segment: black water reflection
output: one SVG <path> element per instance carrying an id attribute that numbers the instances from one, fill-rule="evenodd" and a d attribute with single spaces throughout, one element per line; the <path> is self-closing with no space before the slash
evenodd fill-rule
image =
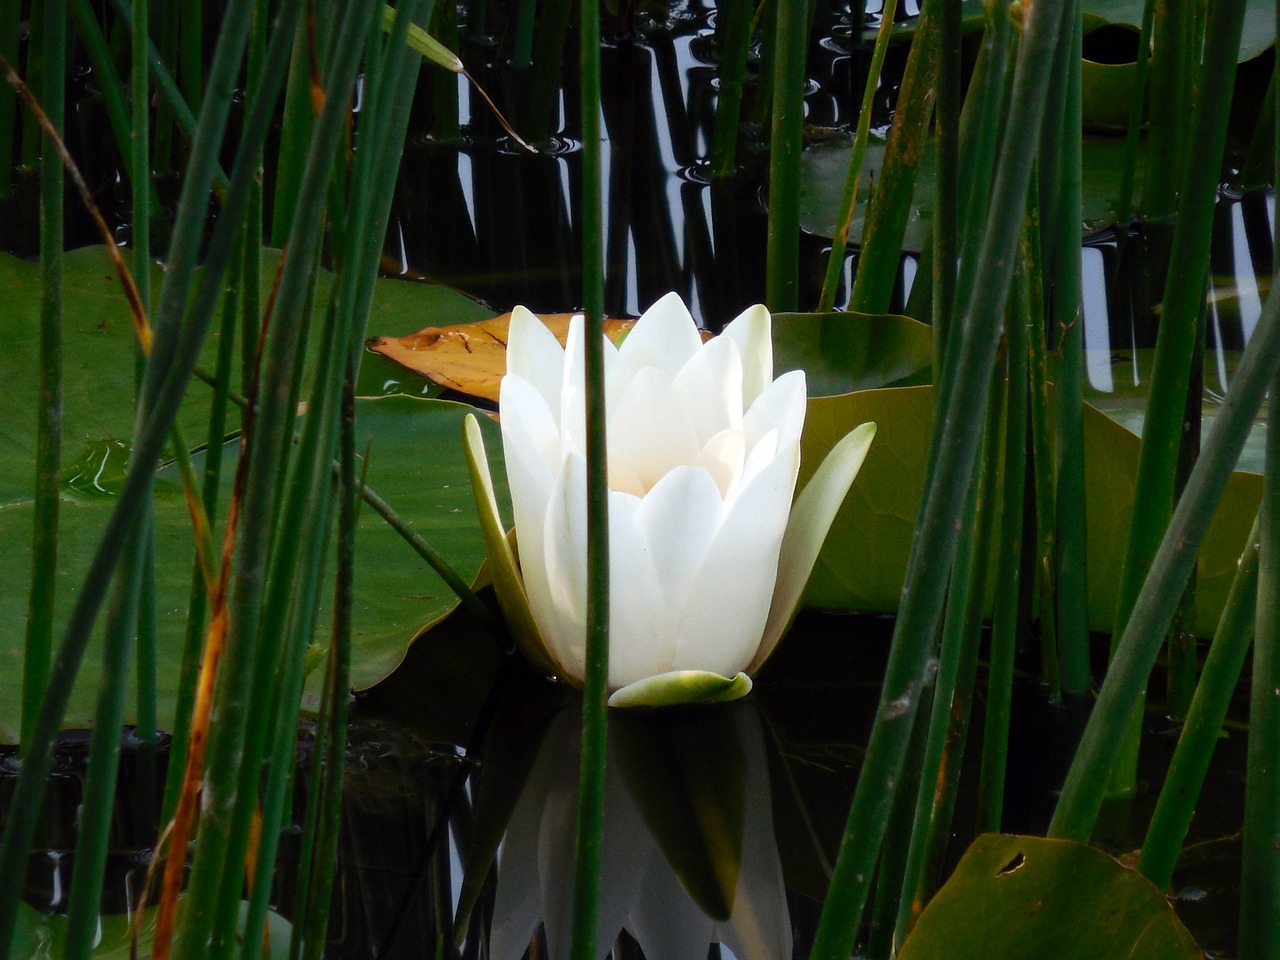
<path id="1" fill-rule="evenodd" d="M 695 316 L 714 328 L 764 296 L 767 217 L 764 187 L 767 133 L 754 124 L 754 65 L 745 83 L 739 174 L 712 182 L 708 172 L 718 87 L 714 4 L 692 2 L 673 7 L 664 22 L 606 18 L 607 37 L 602 50 L 602 107 L 604 135 L 606 309 L 611 315 L 636 315 L 670 289 L 682 293 Z M 575 59 L 566 55 L 559 79 L 562 85 L 553 131 L 538 157 L 516 150 L 473 88 L 462 89 L 461 137 L 439 136 L 427 96 L 419 96 L 388 235 L 387 252 L 405 274 L 425 276 L 457 286 L 504 310 L 520 302 L 539 311 L 562 312 L 580 306 L 581 276 L 580 118 Z M 864 80 L 871 50 L 847 6 L 818 4 L 806 99 L 806 122 L 815 136 L 849 129 Z M 528 110 L 529 87 L 541 82 L 534 72 L 513 70 L 490 39 L 461 50 L 475 77 L 516 120 Z M 828 244 L 822 237 L 803 237 L 801 304 L 816 303 Z M 896 87 L 886 81 L 876 103 L 876 127 L 889 123 Z M 899 73 L 906 48 L 894 48 L 887 77 Z M 571 28 L 565 49 L 572 52 L 576 39 Z"/>
<path id="2" fill-rule="evenodd" d="M 886 618 L 806 613 L 763 671 L 747 701 L 711 708 L 612 714 L 601 956 L 620 929 L 614 960 L 807 958 L 879 696 L 892 622 Z M 450 636 L 426 635 L 388 682 L 359 697 L 352 711 L 327 957 L 333 960 L 420 960 L 437 954 L 456 960 L 545 960 L 562 938 L 571 841 L 565 838 L 576 784 L 577 694 L 530 671 L 516 655 L 500 656 L 478 630 L 464 627 Z M 1231 955 L 1234 945 L 1245 740 L 1232 720 L 1214 757 L 1173 887 L 1179 913 L 1204 947 Z M 1076 720 L 1042 698 L 1032 657 L 1015 684 L 1004 827 L 1010 833 L 1044 833 L 1079 728 Z M 85 745 L 70 733 L 59 753 L 23 896 L 38 911 L 64 911 L 73 860 L 75 811 L 84 796 Z M 127 744 L 118 791 L 103 909 L 119 912 L 139 897 L 156 825 L 145 801 L 160 798 L 154 768 Z M 1147 721 L 1138 803 L 1106 826 L 1108 847 L 1119 854 L 1138 845 L 1179 729 L 1153 712 Z M 292 823 L 282 838 L 272 909 L 290 916 L 311 759 L 310 729 L 303 727 Z M 947 861 L 952 864 L 972 839 L 985 686 L 981 673 Z M 0 752 L 0 822 L 7 811 L 18 769 L 11 752 Z M 744 864 L 735 883 L 712 852 L 737 844 Z M 471 650 L 460 680 L 458 640 L 470 637 Z"/>

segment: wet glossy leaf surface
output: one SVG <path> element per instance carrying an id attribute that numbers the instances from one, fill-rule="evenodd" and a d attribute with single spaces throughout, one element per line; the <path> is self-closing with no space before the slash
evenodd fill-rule
<path id="1" fill-rule="evenodd" d="M 1024 960 L 1191 960 L 1203 955 L 1161 892 L 1140 874 L 1100 850 L 1070 841 L 986 834 L 972 844 L 945 885 L 925 909 L 898 956 L 904 960 L 931 960 L 935 958 Z"/>

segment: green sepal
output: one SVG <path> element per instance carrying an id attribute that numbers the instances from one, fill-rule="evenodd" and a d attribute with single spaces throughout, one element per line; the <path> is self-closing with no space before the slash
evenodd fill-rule
<path id="1" fill-rule="evenodd" d="M 464 440 L 476 507 L 484 538 L 490 574 L 499 604 L 509 629 L 521 651 L 532 664 L 550 674 L 563 675 L 564 671 L 555 661 L 542 639 L 529 605 L 514 553 L 503 526 L 492 482 L 491 474 L 479 423 L 474 415 L 469 414 L 464 421 Z"/>
<path id="2" fill-rule="evenodd" d="M 740 672 L 732 679 L 713 672 L 693 670 L 682 670 L 655 675 L 622 687 L 609 696 L 608 705 L 617 708 L 669 706 L 729 702 L 745 696 L 752 688 L 752 681 L 747 674 Z"/>
<path id="3" fill-rule="evenodd" d="M 861 424 L 834 445 L 795 501 L 780 549 L 778 572 L 774 593 L 761 644 L 747 670 L 754 673 L 771 654 L 795 618 L 807 584 L 831 525 L 864 461 L 877 429 L 875 422 Z"/>

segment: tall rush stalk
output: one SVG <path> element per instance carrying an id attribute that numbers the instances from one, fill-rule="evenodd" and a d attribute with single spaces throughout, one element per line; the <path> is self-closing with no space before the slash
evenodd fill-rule
<path id="1" fill-rule="evenodd" d="M 979 256 L 962 267 L 973 274 L 965 307 L 956 328 L 954 378 L 935 422 L 935 434 L 946 439 L 937 445 L 943 451 L 925 495 L 913 544 L 879 706 L 811 955 L 816 960 L 844 960 L 852 951 L 884 830 L 885 816 L 896 792 L 903 756 L 918 707 L 947 580 L 958 544 L 958 522 L 974 472 L 984 420 L 974 413 L 984 410 L 1004 311 L 1048 85 L 1048 73 L 1059 38 L 1070 34 L 1059 6 L 1039 2 L 1030 9 L 1019 55 L 1006 135 Z"/>
<path id="2" fill-rule="evenodd" d="M 1158 335 L 1136 478 L 1133 511 L 1119 587 L 1113 632 L 1113 655 L 1127 625 L 1172 511 L 1178 458 L 1199 312 L 1204 294 L 1213 213 L 1222 159 L 1244 13 L 1243 4 L 1215 4 L 1211 9 L 1200 80 L 1200 94 L 1193 119 L 1192 150 L 1186 164 Z M 1141 710 L 1137 712 L 1120 750 L 1121 758 L 1109 788 L 1112 793 L 1131 793 L 1135 788 Z"/>
<path id="3" fill-rule="evenodd" d="M 35 732 L 37 714 L 50 679 L 53 645 L 53 622 L 57 568 L 62 428 L 62 269 L 64 185 L 62 160 L 52 141 L 42 137 L 40 163 L 40 298 L 39 393 L 37 404 L 37 438 L 31 564 L 31 581 L 24 658 L 20 752 L 24 757 L 30 751 Z M 45 76 L 38 92 L 53 128 L 62 131 L 65 120 L 65 91 L 66 5 L 60 0 L 46 0 L 38 5 L 43 10 L 42 55 Z"/>
<path id="4" fill-rule="evenodd" d="M 604 300 L 602 137 L 600 122 L 600 5 L 593 0 L 582 0 L 580 7 L 580 49 L 583 161 L 583 304 L 585 316 L 584 374 L 586 403 L 587 549 L 586 658 L 583 697 L 583 723 L 573 875 L 571 953 L 574 960 L 595 960 L 599 956 L 596 938 L 604 822 L 605 766 L 607 743 L 607 694 L 609 651 L 609 587 L 608 510 L 603 310 Z"/>

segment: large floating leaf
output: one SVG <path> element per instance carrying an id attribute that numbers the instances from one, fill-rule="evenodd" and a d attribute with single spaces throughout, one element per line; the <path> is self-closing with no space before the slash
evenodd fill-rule
<path id="1" fill-rule="evenodd" d="M 858 424 L 873 419 L 880 428 L 856 484 L 836 518 L 809 585 L 805 601 L 815 606 L 889 613 L 897 609 L 922 488 L 933 417 L 931 386 L 875 390 L 810 400 L 803 441 L 802 485 L 827 449 Z M 1092 630 L 1108 631 L 1113 624 L 1115 594 L 1131 512 L 1139 442 L 1137 437 L 1094 408 L 1085 407 L 1085 424 L 1089 623 Z M 1230 480 L 1199 555 L 1197 598 L 1193 627 L 1200 636 L 1212 634 L 1261 496 L 1261 476 L 1237 472 Z"/>
<path id="2" fill-rule="evenodd" d="M 113 503 L 111 476 L 125 460 L 133 415 L 133 333 L 118 282 L 99 247 L 70 252 L 66 259 L 65 402 L 63 455 L 66 481 L 60 524 L 57 618 L 64 622 Z M 36 350 L 38 303 L 36 266 L 0 254 L 0 336 L 6 338 L 0 368 L 6 387 L 0 394 L 0 576 L 10 587 L 0 592 L 0 741 L 13 742 L 17 731 L 30 563 Z M 484 555 L 460 440 L 466 406 L 402 397 L 359 401 L 358 446 L 373 437 L 369 482 L 469 580 L 477 574 Z M 378 681 L 396 666 L 414 635 L 454 607 L 452 593 L 371 509 L 363 509 L 359 534 L 353 684 L 362 688 Z M 156 501 L 160 724 L 170 723 L 190 584 L 192 556 L 190 521 L 172 467 L 162 471 Z M 409 332 L 426 318 L 466 320 L 488 309 L 442 287 L 381 279 L 376 286 L 372 315 L 382 330 Z M 93 714 L 100 647 L 91 646 L 65 720 L 68 727 L 86 726 Z M 203 440 L 210 390 L 194 381 L 179 418 L 191 443 Z M 506 503 L 505 471 L 495 468 L 501 503 Z M 229 482 L 236 447 L 230 444 L 223 477 Z M 501 454 L 494 424 L 485 419 L 496 455 Z M 266 252 L 267 267 L 278 254 Z"/>
<path id="3" fill-rule="evenodd" d="M 810 395 L 843 393 L 861 389 L 928 382 L 932 348 L 929 328 L 907 317 L 835 312 L 826 314 L 778 313 L 772 318 L 776 376 L 795 368 L 807 371 Z M 498 399 L 500 381 L 506 370 L 506 350 L 510 313 L 479 322 L 424 329 L 405 337 L 381 336 L 369 340 L 369 349 L 447 388 L 494 402 Z M 563 345 L 566 339 L 571 313 L 539 317 Z M 606 320 L 606 335 L 618 342 L 634 324 L 632 320 Z"/>
<path id="4" fill-rule="evenodd" d="M 850 312 L 833 312 L 824 314 L 782 313 L 773 315 L 774 376 L 796 369 L 805 370 L 809 396 L 823 396 L 881 387 L 929 383 L 932 358 L 932 332 L 928 326 L 905 316 L 889 315 L 879 316 Z"/>
<path id="5" fill-rule="evenodd" d="M 1275 7 L 1271 0 L 1242 0 L 1245 4 L 1245 15 L 1238 58 L 1239 63 L 1252 59 L 1275 43 Z M 1143 12 L 1144 0 L 1082 0 L 1085 33 L 1107 24 L 1123 25 L 1136 31 L 1140 28 Z"/>
<path id="6" fill-rule="evenodd" d="M 903 960 L 970 960 L 986 960 L 991 957 L 1012 960 L 1197 960 L 1203 955 L 1160 891 L 1143 876 L 1099 850 L 1073 841 L 987 834 L 976 839 L 957 866 L 955 872 L 922 913 L 898 955 Z"/>

